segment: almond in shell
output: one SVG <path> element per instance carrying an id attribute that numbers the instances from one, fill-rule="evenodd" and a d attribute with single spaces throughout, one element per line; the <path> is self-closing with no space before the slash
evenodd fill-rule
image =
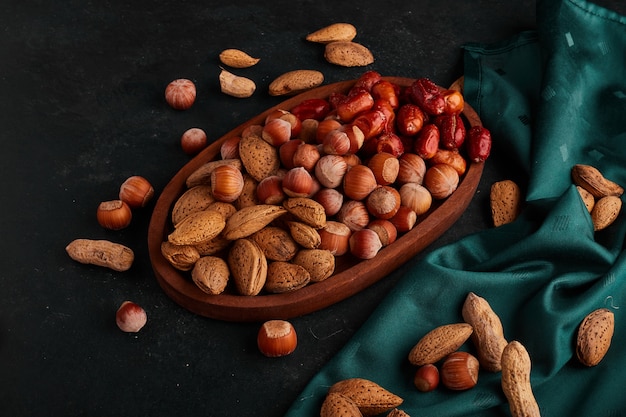
<path id="1" fill-rule="evenodd" d="M 199 289 L 208 294 L 215 295 L 221 294 L 225 290 L 229 280 L 230 272 L 228 265 L 224 259 L 214 256 L 206 256 L 200 258 L 195 264 L 192 270 L 191 275 L 193 282 L 197 285 Z"/>
<path id="2" fill-rule="evenodd" d="M 439 326 L 426 333 L 409 352 L 408 359 L 410 363 L 417 366 L 421 366 L 427 364 L 434 364 L 456 350 L 468 340 L 473 331 L 472 326 L 466 323 L 453 323 Z"/>
<path id="3" fill-rule="evenodd" d="M 598 199 L 595 203 L 591 212 L 591 217 L 594 228 L 594 231 L 603 230 L 614 222 L 619 215 L 622 206 L 622 202 L 620 197 L 612 195 L 608 195 Z"/>
<path id="4" fill-rule="evenodd" d="M 328 62 L 337 65 L 347 67 L 355 67 L 366 66 L 374 62 L 374 57 L 370 50 L 362 44 L 350 41 L 337 41 L 326 44 L 324 56 Z"/>
<path id="5" fill-rule="evenodd" d="M 301 266 L 288 262 L 280 261 L 270 262 L 268 266 L 267 277 L 264 288 L 267 292 L 274 293 L 283 293 L 299 289 L 307 285 L 310 281 L 310 275 L 307 270 Z"/>
<path id="6" fill-rule="evenodd" d="M 251 239 L 256 242 L 269 260 L 278 261 L 289 261 L 295 256 L 298 251 L 298 246 L 296 242 L 291 236 L 289 232 L 279 227 L 273 226 L 267 226 L 252 235 Z"/>
<path id="7" fill-rule="evenodd" d="M 314 70 L 294 70 L 285 73 L 279 76 L 270 83 L 269 88 L 269 94 L 272 96 L 293 95 L 318 86 L 322 84 L 324 80 L 324 75 L 320 71 Z"/>
<path id="8" fill-rule="evenodd" d="M 381 414 L 391 410 L 403 403 L 403 399 L 389 391 L 373 381 L 363 378 L 350 378 L 336 382 L 330 387 L 328 393 L 338 393 L 348 398 L 354 402 L 364 416 L 371 416 Z"/>
<path id="9" fill-rule="evenodd" d="M 496 227 L 513 222 L 518 216 L 521 210 L 522 196 L 520 188 L 513 180 L 503 180 L 492 184 L 490 192 L 490 202 L 492 218 L 493 222 Z"/>
<path id="10" fill-rule="evenodd" d="M 283 203 L 283 207 L 296 218 L 302 222 L 316 229 L 322 229 L 326 224 L 326 213 L 324 207 L 319 203 L 311 198 L 303 197 L 293 197 L 286 199 Z"/>
<path id="11" fill-rule="evenodd" d="M 574 184 L 582 187 L 591 193 L 596 199 L 609 195 L 620 196 L 624 193 L 624 189 L 618 184 L 606 178 L 599 169 L 593 166 L 584 164 L 577 164 L 572 167 L 571 174 Z"/>
<path id="12" fill-rule="evenodd" d="M 321 249 L 301 249 L 292 260 L 293 263 L 302 266 L 308 271 L 311 278 L 311 282 L 320 282 L 330 277 L 334 273 L 336 262 L 335 256 L 330 251 Z"/>
<path id="13" fill-rule="evenodd" d="M 175 245 L 167 241 L 161 242 L 161 253 L 172 266 L 182 271 L 188 271 L 192 269 L 196 262 L 200 259 L 200 255 L 195 246 L 185 245 Z"/>
<path id="14" fill-rule="evenodd" d="M 256 58 L 241 50 L 233 48 L 223 50 L 219 55 L 219 58 L 222 63 L 229 66 L 233 68 L 248 68 L 253 66 L 257 64 L 260 60 L 260 58 Z"/>
<path id="15" fill-rule="evenodd" d="M 223 216 L 219 212 L 211 210 L 205 210 L 192 213 L 179 222 L 174 229 L 168 236 L 168 241 L 173 244 L 178 245 L 195 245 L 207 242 L 219 235 L 225 227 L 225 221 Z"/>
<path id="16" fill-rule="evenodd" d="M 265 178 L 276 174 L 280 166 L 280 161 L 278 149 L 264 140 L 260 136 L 253 134 L 243 136 L 239 142 L 239 155 L 241 162 L 247 173 L 259 182 Z"/>
<path id="17" fill-rule="evenodd" d="M 253 95 L 256 90 L 256 85 L 254 81 L 248 78 L 242 76 L 238 76 L 226 70 L 222 70 L 219 76 L 220 88 L 223 93 L 238 98 L 247 98 Z"/>
<path id="18" fill-rule="evenodd" d="M 177 199 L 172 210 L 171 217 L 172 223 L 176 225 L 189 214 L 195 212 L 207 209 L 215 200 L 212 194 L 210 185 L 205 184 L 203 185 L 198 185 L 188 189 Z"/>
<path id="19" fill-rule="evenodd" d="M 322 404 L 320 412 L 320 417 L 361 417 L 362 414 L 355 402 L 343 395 L 338 393 L 328 393 L 326 396 Z"/>
<path id="20" fill-rule="evenodd" d="M 249 239 L 243 238 L 235 241 L 228 254 L 227 261 L 236 289 L 240 295 L 251 296 L 258 295 L 264 287 L 267 277 L 268 264 L 264 254 L 255 242 Z"/>
<path id="21" fill-rule="evenodd" d="M 310 33 L 306 36 L 306 40 L 312 42 L 324 44 L 337 41 L 351 41 L 356 37 L 357 33 L 356 27 L 350 23 L 338 22 L 322 28 Z"/>
<path id="22" fill-rule="evenodd" d="M 309 249 L 314 249 L 318 247 L 321 243 L 321 238 L 319 232 L 313 227 L 309 225 L 302 222 L 294 221 L 286 222 L 293 240 L 304 248 Z"/>
<path id="23" fill-rule="evenodd" d="M 589 313 L 583 320 L 579 326 L 577 334 L 576 347 L 576 355 L 579 361 L 586 366 L 592 367 L 597 365 L 605 356 L 609 349 L 614 332 L 614 313 L 606 308 L 600 308 Z"/>
<path id="24" fill-rule="evenodd" d="M 228 240 L 234 240 L 247 237 L 257 232 L 269 224 L 273 221 L 287 212 L 283 207 L 274 205 L 257 205 L 243 208 L 234 213 L 227 221 L 221 235 Z"/>

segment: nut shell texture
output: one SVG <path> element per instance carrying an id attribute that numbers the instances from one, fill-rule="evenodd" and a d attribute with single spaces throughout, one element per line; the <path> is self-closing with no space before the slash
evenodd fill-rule
<path id="1" fill-rule="evenodd" d="M 590 313 L 584 318 L 579 327 L 577 335 L 576 350 L 576 356 L 581 363 L 587 366 L 596 366 L 604 357 L 609 349 L 614 332 L 614 313 L 607 308 L 601 308 Z"/>

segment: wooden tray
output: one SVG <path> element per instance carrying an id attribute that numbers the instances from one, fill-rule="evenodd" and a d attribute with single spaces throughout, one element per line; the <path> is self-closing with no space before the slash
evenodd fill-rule
<path id="1" fill-rule="evenodd" d="M 170 298 L 183 307 L 196 314 L 225 321 L 249 322 L 291 318 L 310 313 L 329 306 L 356 294 L 386 276 L 428 246 L 454 224 L 470 203 L 480 180 L 483 169 L 483 163 L 470 163 L 456 191 L 444 201 L 434 203 L 429 213 L 420 217 L 415 227 L 392 244 L 382 249 L 374 259 L 361 261 L 349 255 L 339 257 L 334 275 L 321 282 L 311 284 L 301 289 L 289 293 L 249 296 L 230 294 L 210 295 L 203 292 L 192 282 L 190 275 L 173 268 L 161 253 L 160 246 L 172 229 L 170 218 L 171 209 L 177 199 L 186 189 L 185 181 L 188 176 L 204 163 L 219 157 L 221 144 L 229 137 L 239 134 L 249 125 L 262 124 L 267 114 L 278 108 L 290 109 L 306 98 L 327 98 L 331 92 L 346 92 L 355 82 L 351 80 L 322 86 L 293 97 L 269 109 L 241 125 L 214 142 L 184 166 L 165 187 L 156 203 L 149 226 L 148 237 L 149 255 L 158 283 Z M 471 107 L 466 105 L 463 114 L 470 125 L 482 125 L 479 117 Z M 406 78 L 384 77 L 390 81 L 406 87 L 414 80 Z M 462 90 L 462 78 L 450 87 Z"/>

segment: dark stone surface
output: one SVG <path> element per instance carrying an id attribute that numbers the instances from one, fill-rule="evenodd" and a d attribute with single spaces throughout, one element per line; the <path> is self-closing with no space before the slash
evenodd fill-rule
<path id="1" fill-rule="evenodd" d="M 135 212 L 132 226 L 120 232 L 105 231 L 96 223 L 95 210 L 100 201 L 117 198 L 119 185 L 130 175 L 145 175 L 159 192 L 189 159 L 178 146 L 181 133 L 191 127 L 203 127 L 213 140 L 282 99 L 270 97 L 266 88 L 277 75 L 292 69 L 318 69 L 325 74 L 327 83 L 358 77 L 366 69 L 334 67 L 323 60 L 323 47 L 303 41 L 306 34 L 333 22 L 348 21 L 358 28 L 357 40 L 372 49 L 377 61 L 369 67 L 386 75 L 413 77 L 426 76 L 445 86 L 462 74 L 462 45 L 467 42 L 496 42 L 535 25 L 534 1 L 489 0 L 480 2 L 434 1 L 341 2 L 233 1 L 124 2 L 119 0 L 50 2 L 5 0 L 0 15 L 0 119 L 2 146 L 0 164 L 3 199 L 0 207 L 2 268 L 0 278 L 0 414 L 8 416 L 172 416 L 281 416 L 313 375 L 345 344 L 413 261 L 360 294 L 324 310 L 291 320 L 299 332 L 299 348 L 287 358 L 265 359 L 256 348 L 257 323 L 227 323 L 192 315 L 169 299 L 159 287 L 152 272 L 145 242 L 152 205 Z M 126 274 L 83 265 L 69 259 L 63 248 L 78 237 L 110 239 L 134 248 L 136 263 Z M 218 92 L 219 51 L 233 46 L 262 59 L 256 67 L 235 72 L 256 80 L 259 90 L 251 99 L 234 99 Z M 432 249 L 489 226 L 488 193 L 491 182 L 513 174 L 496 157 L 488 166 L 474 201 L 456 225 L 432 245 Z M 181 76 L 197 82 L 198 102 L 186 112 L 172 111 L 162 99 L 166 83 Z M 124 334 L 115 327 L 114 312 L 126 298 L 145 306 L 149 317 L 148 325 L 137 335 Z M 604 5 L 624 13 L 623 2 L 605 0 Z"/>

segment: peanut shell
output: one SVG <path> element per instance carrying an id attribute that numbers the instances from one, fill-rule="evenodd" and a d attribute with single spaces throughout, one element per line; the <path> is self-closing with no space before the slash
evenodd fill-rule
<path id="1" fill-rule="evenodd" d="M 338 393 L 348 398 L 354 402 L 364 416 L 371 416 L 381 414 L 391 410 L 403 403 L 403 399 L 374 382 L 363 378 L 349 378 L 335 383 L 330 387 L 328 393 Z"/>
<path id="2" fill-rule="evenodd" d="M 439 326 L 433 329 L 423 336 L 411 350 L 408 355 L 408 359 L 410 363 L 417 366 L 421 366 L 427 364 L 433 364 L 455 351 L 468 340 L 473 331 L 472 326 L 466 323 L 453 323 Z"/>
<path id="3" fill-rule="evenodd" d="M 134 259 L 134 252 L 129 248 L 123 245 L 106 240 L 75 239 L 66 246 L 66 251 L 71 258 L 80 263 L 106 267 L 116 271 L 121 272 L 128 270 L 132 266 Z"/>
<path id="4" fill-rule="evenodd" d="M 502 352 L 508 343 L 504 336 L 503 326 L 498 316 L 491 307 L 487 300 L 479 296 L 472 292 L 469 292 L 462 307 L 462 316 L 464 320 L 472 326 L 473 330 L 471 337 L 477 349 L 477 356 L 482 367 L 493 372 L 497 372 L 501 370 L 501 360 Z"/>
<path id="5" fill-rule="evenodd" d="M 595 366 L 604 358 L 610 346 L 614 331 L 614 313 L 608 309 L 604 308 L 600 308 L 588 314 L 583 320 L 580 325 L 577 333 L 576 350 L 576 355 L 579 361 L 583 364 L 590 367 Z"/>
<path id="6" fill-rule="evenodd" d="M 374 62 L 374 56 L 368 48 L 356 42 L 337 41 L 326 44 L 324 56 L 328 62 L 337 65 L 347 67 L 353 67 L 366 66 Z"/>
<path id="7" fill-rule="evenodd" d="M 540 417 L 540 412 L 538 404 L 533 394 L 530 379 L 531 363 L 530 357 L 525 347 L 519 341 L 510 341 L 503 351 L 501 360 L 502 366 L 501 383 L 502 389 L 508 401 L 511 414 L 512 417 Z"/>

